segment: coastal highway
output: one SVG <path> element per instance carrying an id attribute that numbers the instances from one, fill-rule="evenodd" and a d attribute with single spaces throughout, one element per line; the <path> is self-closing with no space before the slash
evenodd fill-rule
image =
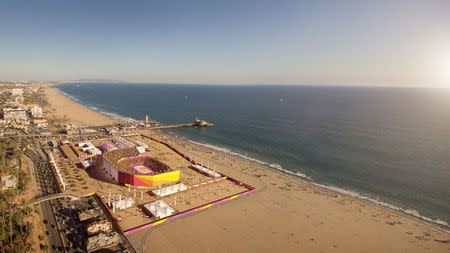
<path id="1" fill-rule="evenodd" d="M 40 196 L 46 195 L 55 191 L 54 183 L 50 183 L 48 179 L 50 175 L 47 171 L 44 160 L 37 154 L 31 150 L 27 150 L 25 154 L 26 158 L 29 163 L 32 176 L 32 182 L 34 183 L 37 195 Z M 41 202 L 40 205 L 43 219 L 45 226 L 45 233 L 48 238 L 49 248 L 50 252 L 63 252 L 64 248 L 63 241 L 60 234 L 58 230 L 58 225 L 56 220 L 52 201 Z M 51 182 L 51 176 L 50 179 Z"/>
<path id="2" fill-rule="evenodd" d="M 50 252 L 85 252 L 84 237 L 84 227 L 80 225 L 77 214 L 75 216 L 76 210 L 85 210 L 91 208 L 91 198 L 80 198 L 67 194 L 62 194 L 56 178 L 50 165 L 45 155 L 40 148 L 39 143 L 37 142 L 31 145 L 32 149 L 27 149 L 25 153 L 27 159 L 30 164 L 30 169 L 32 172 L 33 182 L 36 187 L 36 191 L 37 195 L 34 201 L 41 206 L 42 216 Z M 122 238 L 122 244 L 127 251 L 131 253 L 135 253 L 134 249 L 125 236 L 121 233 L 119 228 L 116 225 L 115 230 L 121 234 Z M 101 205 L 105 214 L 112 224 L 116 224 L 108 214 L 106 208 Z M 53 199 L 44 199 L 47 197 L 52 198 L 56 196 L 61 196 L 61 198 Z M 101 203 L 100 199 L 96 200 Z M 70 198 L 62 198 L 67 196 Z"/>
<path id="3" fill-rule="evenodd" d="M 83 241 L 78 231 L 72 228 L 75 223 L 73 214 L 72 201 L 62 199 L 54 199 L 46 201 L 40 203 L 42 214 L 43 222 L 45 225 L 45 233 L 48 239 L 49 252 L 83 252 Z M 36 188 L 37 197 L 58 194 L 60 193 L 57 180 L 45 155 L 37 141 L 31 144 L 32 149 L 27 149 L 25 153 L 27 159 L 30 163 L 30 167 L 32 172 L 33 182 Z"/>

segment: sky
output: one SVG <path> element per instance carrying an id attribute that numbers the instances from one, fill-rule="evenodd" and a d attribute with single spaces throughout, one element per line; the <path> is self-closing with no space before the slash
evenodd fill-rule
<path id="1" fill-rule="evenodd" d="M 0 80 L 53 80 L 110 79 L 136 82 L 169 83 L 276 84 L 402 86 L 450 87 L 450 1 L 417 0 L 300 1 L 273 0 L 181 1 L 117 1 L 111 0 L 41 1 L 0 0 Z"/>

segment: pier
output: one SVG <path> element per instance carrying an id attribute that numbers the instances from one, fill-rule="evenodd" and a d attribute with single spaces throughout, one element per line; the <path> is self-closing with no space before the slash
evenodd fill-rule
<path id="1" fill-rule="evenodd" d="M 148 127 L 151 129 L 164 129 L 171 128 L 190 127 L 212 127 L 215 125 L 212 123 L 201 120 L 196 120 L 196 121 L 188 123 L 175 124 L 169 125 L 164 125 Z"/>

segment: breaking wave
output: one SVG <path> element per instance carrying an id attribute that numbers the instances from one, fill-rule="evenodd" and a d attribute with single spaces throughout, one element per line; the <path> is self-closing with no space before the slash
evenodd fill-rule
<path id="1" fill-rule="evenodd" d="M 295 176 L 310 180 L 312 180 L 312 178 L 300 172 L 293 172 L 285 169 L 280 165 L 276 163 L 269 163 L 249 156 L 236 152 L 224 147 L 217 146 L 215 145 L 202 143 L 186 139 L 186 141 L 215 150 L 225 153 L 237 156 L 249 161 L 278 170 L 279 171 Z"/>
<path id="2" fill-rule="evenodd" d="M 120 120 L 129 121 L 136 121 L 135 119 L 128 117 L 115 113 L 110 112 L 102 110 L 99 108 L 95 106 L 84 103 L 80 100 L 71 95 L 70 95 L 63 91 L 59 89 L 58 89 L 60 93 L 69 99 L 81 105 L 94 111 L 104 115 L 108 117 Z"/>
<path id="3" fill-rule="evenodd" d="M 333 186 L 325 185 L 317 183 L 312 182 L 312 184 L 346 195 L 364 200 L 375 204 L 381 206 L 410 215 L 428 222 L 434 223 L 445 227 L 448 228 L 449 226 L 448 222 L 438 219 L 432 219 L 428 217 L 420 215 L 418 211 L 411 209 L 404 208 L 391 204 L 372 198 L 354 191 L 348 190 L 341 188 Z"/>
<path id="4" fill-rule="evenodd" d="M 357 192 L 333 186 L 325 185 L 313 182 L 311 182 L 312 184 L 346 195 L 364 200 L 386 208 L 387 208 L 407 214 L 425 221 L 437 224 L 447 228 L 449 228 L 448 222 L 438 219 L 434 219 L 424 216 L 420 215 L 418 211 L 411 209 L 404 208 L 391 204 L 372 198 Z M 270 163 L 254 158 L 236 152 L 224 147 L 193 141 L 183 137 L 177 137 L 183 139 L 191 143 L 225 153 L 237 156 L 249 161 L 275 169 L 289 175 L 291 175 L 305 179 L 312 180 L 312 178 L 300 172 L 293 172 L 285 169 L 280 165 L 276 163 Z"/>

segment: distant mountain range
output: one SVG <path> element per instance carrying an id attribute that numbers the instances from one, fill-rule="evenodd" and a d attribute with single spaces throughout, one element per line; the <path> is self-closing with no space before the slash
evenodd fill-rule
<path id="1" fill-rule="evenodd" d="M 122 80 L 106 79 L 80 79 L 78 80 L 71 80 L 74 82 L 97 82 L 99 83 L 103 82 L 112 83 L 125 83 L 127 82 Z"/>

